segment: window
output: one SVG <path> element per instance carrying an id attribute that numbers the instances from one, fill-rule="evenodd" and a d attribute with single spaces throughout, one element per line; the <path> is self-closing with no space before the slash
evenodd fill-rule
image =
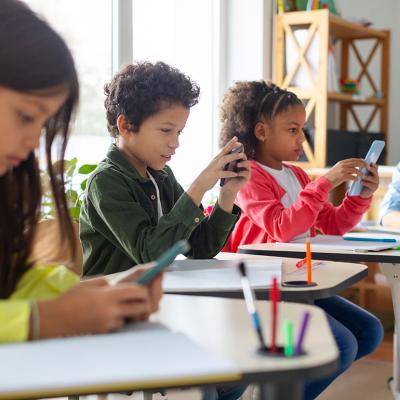
<path id="1" fill-rule="evenodd" d="M 133 0 L 132 20 L 133 34 L 132 48 L 133 60 L 163 61 L 177 68 L 189 76 L 201 86 L 200 103 L 192 108 L 188 121 L 180 139 L 180 147 L 170 164 L 179 182 L 185 186 L 189 185 L 205 166 L 210 162 L 215 149 L 216 139 L 213 134 L 217 108 L 215 92 L 216 83 L 215 76 L 215 51 L 217 39 L 215 33 L 216 6 L 218 2 L 214 0 Z"/>
<path id="2" fill-rule="evenodd" d="M 81 85 L 80 102 L 78 113 L 72 136 L 67 148 L 67 158 L 77 157 L 80 162 L 97 162 L 104 158 L 110 141 L 106 126 L 103 89 L 104 83 L 110 80 L 112 74 L 111 69 L 111 47 L 112 37 L 111 0 L 106 0 L 24 0 L 30 7 L 48 21 L 61 35 L 66 41 L 74 57 Z"/>
<path id="3" fill-rule="evenodd" d="M 64 37 L 72 52 L 76 63 L 81 85 L 81 98 L 77 120 L 67 151 L 67 158 L 77 157 L 80 162 L 98 162 L 104 158 L 110 139 L 107 131 L 104 107 L 104 84 L 109 81 L 112 75 L 112 60 L 116 58 L 114 49 L 121 48 L 125 49 L 123 60 L 134 60 L 163 61 L 176 67 L 197 82 L 201 89 L 200 102 L 192 110 L 185 128 L 181 136 L 180 148 L 171 162 L 171 166 L 179 181 L 185 186 L 189 185 L 208 163 L 217 150 L 216 126 L 218 101 L 219 47 L 219 0 L 132 0 L 132 13 L 129 19 L 122 10 L 122 19 L 115 19 L 113 28 L 112 0 L 25 0 L 33 9 L 43 16 Z M 113 30 L 119 32 L 114 37 L 118 41 L 113 43 Z M 126 7 L 127 3 L 119 3 Z"/>

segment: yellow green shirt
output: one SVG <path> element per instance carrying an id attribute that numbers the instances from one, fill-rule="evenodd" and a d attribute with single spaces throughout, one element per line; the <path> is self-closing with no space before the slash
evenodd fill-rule
<path id="1" fill-rule="evenodd" d="M 10 298 L 5 300 L 0 300 L 0 342 L 26 341 L 28 337 L 30 314 L 30 301 L 34 299 L 39 300 L 51 298 L 59 294 L 64 292 L 79 282 L 79 277 L 65 267 L 61 266 L 37 266 L 30 269 L 22 276 Z"/>

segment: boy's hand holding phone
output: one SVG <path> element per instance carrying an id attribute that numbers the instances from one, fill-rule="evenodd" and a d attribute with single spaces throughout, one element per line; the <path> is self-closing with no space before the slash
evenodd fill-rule
<path id="1" fill-rule="evenodd" d="M 237 192 L 240 188 L 248 179 L 250 175 L 248 162 L 246 156 L 243 151 L 234 150 L 242 146 L 236 137 L 234 137 L 226 144 L 218 154 L 196 179 L 187 191 L 188 195 L 192 198 L 195 204 L 200 205 L 202 199 L 206 191 L 211 190 L 220 179 L 226 181 L 227 187 L 225 191 L 231 191 L 235 198 Z M 231 163 L 237 163 L 237 168 L 241 169 L 236 172 L 233 167 L 229 168 L 229 165 L 235 165 Z M 241 182 L 236 185 L 228 185 L 228 182 L 237 180 Z M 223 209 L 224 207 L 220 203 L 219 204 Z M 229 179 L 232 178 L 239 178 L 241 179 Z"/>
<path id="2" fill-rule="evenodd" d="M 250 168 L 250 164 L 244 152 L 243 144 L 238 147 L 231 150 L 230 154 L 235 152 L 242 153 L 244 157 L 240 160 L 236 160 L 226 165 L 224 169 L 229 171 L 231 170 L 237 172 L 237 177 L 232 179 L 221 179 L 220 184 L 221 187 L 218 202 L 221 208 L 226 211 L 231 212 L 233 207 L 234 202 L 239 191 L 249 180 L 251 175 Z"/>

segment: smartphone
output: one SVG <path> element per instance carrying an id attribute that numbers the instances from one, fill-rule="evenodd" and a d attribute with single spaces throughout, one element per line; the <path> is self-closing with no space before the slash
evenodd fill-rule
<path id="1" fill-rule="evenodd" d="M 225 171 L 229 171 L 238 172 L 238 168 L 237 165 L 240 160 L 235 160 L 225 165 L 224 169 Z M 244 149 L 243 145 L 239 145 L 241 146 L 235 148 L 231 150 L 228 154 L 233 154 L 240 153 L 244 151 Z M 225 178 L 221 178 L 220 183 L 221 188 L 225 183 Z"/>
<path id="2" fill-rule="evenodd" d="M 138 278 L 136 282 L 139 284 L 144 285 L 151 281 L 155 277 L 164 269 L 170 265 L 175 259 L 178 254 L 186 254 L 190 249 L 190 245 L 187 240 L 182 240 L 177 242 L 160 256 L 159 258 L 154 261 L 155 265 Z"/>
<path id="3" fill-rule="evenodd" d="M 385 142 L 380 140 L 373 141 L 367 154 L 364 160 L 368 165 L 375 164 L 378 160 L 385 146 Z M 348 193 L 349 196 L 359 196 L 361 192 L 363 187 L 362 182 L 362 177 L 360 176 L 353 182 Z M 369 174 L 368 170 L 364 167 L 361 171 L 363 175 Z"/>
<path id="4" fill-rule="evenodd" d="M 173 262 L 178 254 L 186 254 L 190 249 L 190 245 L 187 240 L 182 240 L 177 242 L 167 250 L 158 258 L 152 263 L 152 267 L 142 274 L 136 281 L 137 284 L 145 285 L 148 283 Z M 123 272 L 117 274 L 113 277 L 109 278 L 108 280 L 110 284 L 114 285 L 118 283 L 124 279 L 132 273 L 132 268 Z"/>

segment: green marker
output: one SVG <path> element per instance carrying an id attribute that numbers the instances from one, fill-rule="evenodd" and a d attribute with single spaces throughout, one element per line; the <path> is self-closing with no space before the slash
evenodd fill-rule
<path id="1" fill-rule="evenodd" d="M 284 321 L 284 339 L 285 337 L 284 354 L 285 356 L 290 357 L 294 355 L 294 350 L 293 329 L 293 325 L 291 321 L 286 319 Z"/>

